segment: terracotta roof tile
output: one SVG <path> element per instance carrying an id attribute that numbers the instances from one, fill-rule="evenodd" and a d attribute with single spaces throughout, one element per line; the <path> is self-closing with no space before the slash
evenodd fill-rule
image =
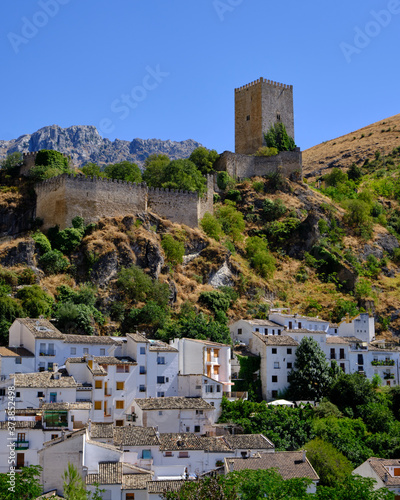
<path id="1" fill-rule="evenodd" d="M 143 410 L 156 410 L 181 409 L 196 409 L 213 410 L 214 407 L 201 398 L 172 397 L 161 397 L 157 398 L 138 398 L 133 401 Z"/>
<path id="2" fill-rule="evenodd" d="M 37 372 L 39 373 L 34 373 L 14 374 L 15 384 L 16 387 L 44 388 L 61 387 L 59 388 L 77 387 L 77 383 L 72 376 L 59 376 L 59 378 L 55 378 L 55 374 L 52 372 Z"/>
<path id="3" fill-rule="evenodd" d="M 129 337 L 136 342 L 140 342 L 149 343 L 149 341 L 144 335 L 137 332 L 135 333 L 129 333 L 128 332 L 127 337 Z"/>
<path id="4" fill-rule="evenodd" d="M 26 326 L 36 339 L 63 339 L 63 334 L 49 321 L 45 319 L 22 318 L 18 318 L 16 321 Z"/>
<path id="5" fill-rule="evenodd" d="M 88 344 L 115 345 L 123 344 L 123 340 L 117 340 L 111 337 L 107 336 L 82 335 L 70 334 L 64 334 L 63 337 L 65 343 L 76 343 L 83 344 L 90 343 Z"/>
<path id="6" fill-rule="evenodd" d="M 262 341 L 267 345 L 274 346 L 297 346 L 300 344 L 296 341 L 291 337 L 287 335 L 263 335 L 257 332 L 253 332 L 254 337 L 255 336 Z"/>
<path id="7" fill-rule="evenodd" d="M 400 468 L 400 459 L 386 459 L 371 457 L 367 461 L 382 481 L 385 481 L 385 474 L 387 474 L 387 480 L 385 483 L 385 487 L 400 487 L 400 476 L 392 476 L 389 472 L 389 467 L 393 467 Z"/>
<path id="8" fill-rule="evenodd" d="M 154 429 L 155 428 L 149 427 L 125 426 L 123 427 L 114 427 L 113 432 L 114 445 L 118 446 L 158 446 L 160 442 Z"/>
<path id="9" fill-rule="evenodd" d="M 0 347 L 0 356 L 7 357 L 34 357 L 34 354 L 27 349 L 26 349 L 22 347 Z"/>
<path id="10" fill-rule="evenodd" d="M 227 443 L 230 447 L 232 449 L 274 449 L 275 447 L 272 442 L 267 439 L 263 434 L 237 434 L 235 435 L 225 435 L 224 438 Z"/>
<path id="11" fill-rule="evenodd" d="M 165 491 L 169 491 L 174 492 L 179 491 L 182 486 L 183 486 L 184 482 L 183 480 L 179 481 L 180 480 L 166 480 L 162 481 L 150 481 L 147 486 L 148 490 L 148 493 L 162 493 Z"/>
<path id="12" fill-rule="evenodd" d="M 99 438 L 108 438 L 112 439 L 113 437 L 113 424 L 111 423 L 92 423 L 91 425 L 90 436 L 92 439 Z"/>

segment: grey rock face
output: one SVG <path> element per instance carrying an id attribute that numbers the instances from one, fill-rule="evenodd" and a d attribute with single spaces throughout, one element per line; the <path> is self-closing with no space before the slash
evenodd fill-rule
<path id="1" fill-rule="evenodd" d="M 33 152 L 42 149 L 55 150 L 70 155 L 77 168 L 89 162 L 97 163 L 101 165 L 123 161 L 131 161 L 142 167 L 146 158 L 151 154 L 165 154 L 171 159 L 187 158 L 193 150 L 202 145 L 191 139 L 179 142 L 168 140 L 164 141 L 157 139 L 133 139 L 131 142 L 117 139 L 113 141 L 101 137 L 95 126 L 73 126 L 66 128 L 62 128 L 57 125 L 43 127 L 32 134 L 26 134 L 9 141 L 0 141 L 0 160 L 13 152 Z"/>

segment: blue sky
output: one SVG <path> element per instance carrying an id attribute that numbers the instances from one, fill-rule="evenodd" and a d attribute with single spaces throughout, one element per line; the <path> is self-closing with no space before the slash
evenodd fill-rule
<path id="1" fill-rule="evenodd" d="M 49 125 L 95 125 L 105 138 L 131 140 L 136 137 L 181 140 L 192 138 L 219 152 L 234 149 L 234 88 L 262 77 L 294 85 L 296 143 L 304 149 L 400 112 L 399 81 L 400 0 L 361 0 L 326 2 L 319 0 L 196 0 L 18 0 L 0 2 L 0 50 L 2 67 L 0 139 L 11 139 Z"/>

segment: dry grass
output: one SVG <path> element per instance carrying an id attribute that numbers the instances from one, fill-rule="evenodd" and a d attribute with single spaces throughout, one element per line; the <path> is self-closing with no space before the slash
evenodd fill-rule
<path id="1" fill-rule="evenodd" d="M 54 297 L 57 292 L 57 288 L 62 285 L 66 285 L 72 288 L 76 286 L 75 280 L 71 276 L 67 274 L 60 274 L 58 275 L 53 275 L 42 278 L 40 284 L 43 289 Z"/>

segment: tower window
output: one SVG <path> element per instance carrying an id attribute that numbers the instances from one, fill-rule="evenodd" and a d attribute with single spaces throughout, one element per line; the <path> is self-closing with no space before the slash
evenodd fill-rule
<path id="1" fill-rule="evenodd" d="M 247 121 L 250 121 L 250 115 L 247 115 L 246 118 Z"/>
<path id="2" fill-rule="evenodd" d="M 277 113 L 277 120 L 280 121 L 281 121 L 281 117 L 280 113 Z"/>

